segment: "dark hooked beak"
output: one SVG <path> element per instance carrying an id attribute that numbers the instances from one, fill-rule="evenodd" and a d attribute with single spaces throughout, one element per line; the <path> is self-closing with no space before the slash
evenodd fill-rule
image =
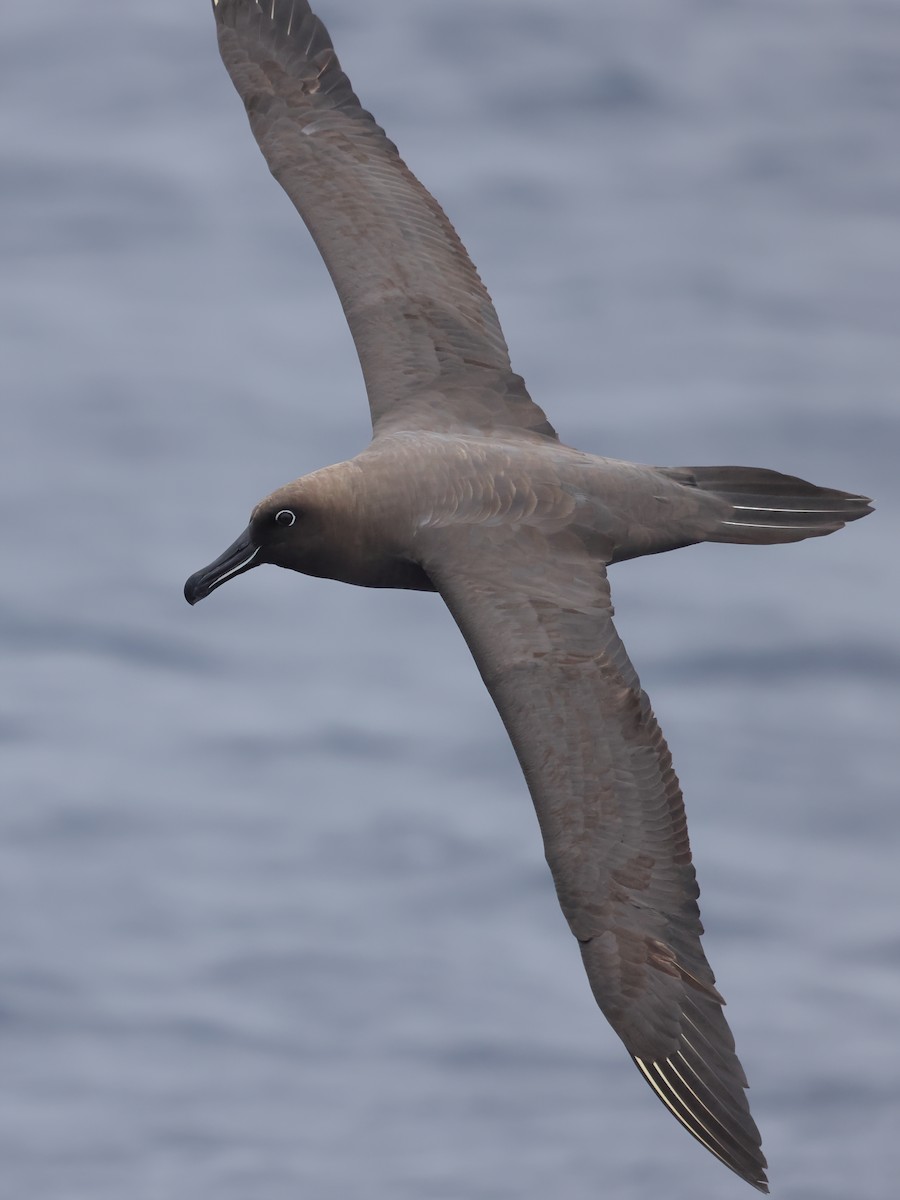
<path id="1" fill-rule="evenodd" d="M 192 605 L 209 595 L 213 590 L 228 580 L 250 569 L 259 563 L 260 549 L 251 539 L 249 526 L 230 547 L 216 560 L 190 577 L 184 587 L 185 600 Z"/>

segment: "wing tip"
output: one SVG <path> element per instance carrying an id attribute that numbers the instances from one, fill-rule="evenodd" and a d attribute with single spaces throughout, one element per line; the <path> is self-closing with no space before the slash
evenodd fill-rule
<path id="1" fill-rule="evenodd" d="M 659 1099 L 691 1136 L 727 1167 L 761 1193 L 768 1194 L 767 1163 L 762 1151 L 758 1131 L 748 1111 L 739 1127 L 725 1112 L 720 1118 L 684 1077 L 671 1058 L 648 1062 L 635 1055 L 631 1056 L 637 1067 Z"/>

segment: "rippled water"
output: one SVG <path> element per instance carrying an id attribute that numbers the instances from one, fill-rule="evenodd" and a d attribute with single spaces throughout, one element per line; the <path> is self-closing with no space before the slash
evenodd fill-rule
<path id="1" fill-rule="evenodd" d="M 266 171 L 218 57 L 208 4 L 169 0 L 143 5 L 46 3 L 6 11 L 0 53 L 5 180 L 0 196 L 4 547 L 0 608 L 4 646 L 0 831 L 0 1197 L 69 1200 L 372 1198 L 411 1200 L 751 1195 L 664 1114 L 595 1009 L 549 883 L 525 786 L 458 633 L 435 596 L 368 593 L 267 569 L 235 582 L 194 612 L 181 599 L 182 579 L 233 540 L 255 499 L 301 472 L 356 452 L 369 436 L 361 380 L 335 295 L 301 223 Z M 898 501 L 900 8 L 880 0 L 553 0 L 320 2 L 356 89 L 447 208 L 492 290 L 518 367 L 566 440 L 601 453 L 664 463 L 754 462 L 878 497 L 878 515 L 831 538 L 775 549 L 705 546 L 615 569 L 617 620 L 665 728 L 685 787 L 711 959 L 725 994 L 779 1197 L 892 1197 L 900 1170 L 898 817 Z"/>

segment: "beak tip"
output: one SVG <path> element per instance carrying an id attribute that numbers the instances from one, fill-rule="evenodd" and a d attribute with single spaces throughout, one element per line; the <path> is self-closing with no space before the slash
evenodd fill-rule
<path id="1" fill-rule="evenodd" d="M 195 573 L 189 577 L 184 586 L 183 593 L 185 599 L 189 605 L 194 606 L 199 600 L 203 598 L 204 593 L 199 584 L 199 575 L 202 573 Z"/>
<path id="2" fill-rule="evenodd" d="M 196 572 L 189 577 L 184 586 L 184 597 L 188 604 L 193 606 L 227 580 L 245 572 L 256 564 L 261 549 L 252 542 L 249 527 L 221 556 L 208 566 Z"/>

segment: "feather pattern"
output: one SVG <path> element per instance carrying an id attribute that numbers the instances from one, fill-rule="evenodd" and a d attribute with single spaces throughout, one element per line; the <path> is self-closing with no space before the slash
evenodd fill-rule
<path id="1" fill-rule="evenodd" d="M 365 375 L 375 438 L 356 459 L 308 475 L 275 491 L 255 507 L 248 528 L 219 558 L 186 581 L 185 596 L 192 605 L 225 582 L 264 562 L 361 585 L 439 590 L 461 629 L 513 743 L 532 796 L 560 903 L 575 938 L 596 1000 L 654 1093 L 697 1140 L 754 1187 L 766 1192 L 766 1164 L 745 1094 L 746 1080 L 701 941 L 698 895 L 681 791 L 662 732 L 613 623 L 606 569 L 610 563 L 705 541 L 778 543 L 830 533 L 872 511 L 866 498 L 763 469 L 731 466 L 657 468 L 595 457 L 563 445 L 511 366 L 495 309 L 454 229 L 351 89 L 325 29 L 304 0 L 213 0 L 220 50 L 266 161 L 311 231 L 338 291 Z"/>

